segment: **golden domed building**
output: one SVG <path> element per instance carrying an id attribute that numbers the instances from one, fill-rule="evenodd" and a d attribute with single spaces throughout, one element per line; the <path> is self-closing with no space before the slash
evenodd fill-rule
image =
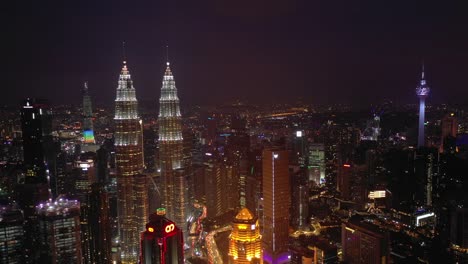
<path id="1" fill-rule="evenodd" d="M 258 220 L 247 208 L 242 208 L 234 219 L 232 224 L 233 228 L 230 236 L 229 253 L 229 261 L 233 264 L 246 264 L 250 263 L 255 264 L 263 263 L 262 259 L 261 244 L 261 238 Z"/>

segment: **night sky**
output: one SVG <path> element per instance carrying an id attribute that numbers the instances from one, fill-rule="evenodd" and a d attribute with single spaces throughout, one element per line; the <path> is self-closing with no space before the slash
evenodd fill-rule
<path id="1" fill-rule="evenodd" d="M 18 104 L 24 97 L 39 97 L 48 99 L 55 104 L 65 103 L 80 104 L 82 83 L 87 79 L 94 101 L 111 104 L 115 98 L 115 91 L 122 62 L 122 41 L 126 42 L 127 59 L 139 100 L 158 100 L 166 58 L 165 45 L 170 44 L 169 56 L 182 104 L 215 104 L 239 99 L 254 102 L 293 102 L 300 98 L 304 101 L 319 104 L 337 103 L 368 104 L 388 99 L 403 103 L 416 102 L 415 89 L 419 79 L 422 59 L 426 62 L 427 77 L 432 93 L 428 99 L 428 103 L 468 103 L 468 4 L 457 4 L 453 1 L 399 1 L 369 1 L 261 0 L 119 1 L 62 0 L 58 1 L 11 1 L 2 7 L 3 55 L 8 60 L 1 62 L 6 70 L 7 85 L 3 87 L 0 104 Z"/>

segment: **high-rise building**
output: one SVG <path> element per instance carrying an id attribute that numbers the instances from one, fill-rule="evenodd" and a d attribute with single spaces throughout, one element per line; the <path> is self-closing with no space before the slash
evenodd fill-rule
<path id="1" fill-rule="evenodd" d="M 416 181 L 412 191 L 412 201 L 414 205 L 421 206 L 426 206 L 430 207 L 433 206 L 433 198 L 437 195 L 434 195 L 433 190 L 435 184 L 439 178 L 440 153 L 434 148 L 422 148 L 414 151 L 414 160 L 413 167 L 414 177 Z"/>
<path id="2" fill-rule="evenodd" d="M 150 221 L 146 225 L 146 230 L 141 233 L 140 245 L 140 264 L 179 264 L 184 263 L 183 238 L 183 234 L 181 230 L 174 222 L 166 218 L 164 209 L 159 209 L 158 211 L 150 216 Z"/>
<path id="3" fill-rule="evenodd" d="M 136 263 L 138 259 L 138 233 L 143 230 L 138 230 L 138 226 L 142 226 L 143 223 L 136 222 L 146 218 L 140 215 L 136 215 L 135 208 L 135 177 L 143 171 L 144 166 L 143 159 L 142 136 L 142 122 L 138 115 L 137 102 L 134 85 L 125 61 L 124 61 L 118 83 L 116 100 L 115 101 L 115 143 L 116 157 L 118 206 L 120 235 L 121 257 L 122 263 Z M 147 202 L 146 198 L 139 202 Z"/>
<path id="4" fill-rule="evenodd" d="M 309 182 L 312 183 L 312 182 L 316 185 L 320 185 L 325 183 L 325 149 L 324 144 L 320 143 L 316 143 L 314 144 L 309 144 L 308 157 L 308 164 Z"/>
<path id="5" fill-rule="evenodd" d="M 261 249 L 261 240 L 260 229 L 258 219 L 246 208 L 242 208 L 232 222 L 233 229 L 231 233 L 229 247 L 229 262 L 233 264 L 263 263 Z"/>
<path id="6" fill-rule="evenodd" d="M 263 249 L 263 260 L 267 263 L 273 264 L 286 263 L 288 259 L 289 222 L 291 193 L 289 170 L 289 158 L 288 151 L 284 150 L 279 150 L 267 149 L 263 151 L 263 235 L 262 239 Z"/>
<path id="7" fill-rule="evenodd" d="M 186 177 L 180 177 L 180 172 L 176 174 L 176 170 L 182 168 L 183 154 L 183 142 L 181 118 L 179 99 L 177 95 L 177 91 L 173 75 L 171 71 L 169 62 L 167 62 L 166 70 L 162 80 L 161 96 L 159 101 L 160 105 L 158 120 L 159 130 L 159 154 L 162 184 L 162 206 L 166 208 L 168 217 L 174 221 L 180 227 L 184 226 L 187 214 L 186 212 L 187 208 L 182 204 L 174 204 L 182 202 L 179 196 L 185 196 L 185 187 L 175 185 L 186 185 L 185 181 Z"/>
<path id="8" fill-rule="evenodd" d="M 83 142 L 86 144 L 94 144 L 95 142 L 94 134 L 92 109 L 91 99 L 89 94 L 88 87 L 88 83 L 86 82 L 84 83 L 83 96 L 83 124 L 82 128 L 83 132 L 83 138 L 84 136 Z"/>
<path id="9" fill-rule="evenodd" d="M 49 199 L 51 195 L 51 190 L 48 178 L 49 174 L 45 163 L 46 155 L 46 145 L 50 146 L 51 140 L 50 136 L 51 130 L 51 115 L 50 110 L 45 104 L 35 100 L 27 99 L 21 107 L 21 122 L 23 142 L 24 163 L 25 175 L 24 182 L 15 186 L 15 198 L 24 213 L 24 223 L 25 237 L 24 241 L 25 263 L 32 263 L 37 261 L 38 254 L 35 250 L 37 239 L 36 205 Z M 52 179 L 56 179 L 55 174 Z"/>
<path id="10" fill-rule="evenodd" d="M 71 197 L 78 200 L 80 203 L 80 217 L 81 231 L 82 249 L 82 253 L 84 260 L 84 264 L 91 263 L 91 252 L 90 241 L 92 240 L 90 229 L 93 228 L 92 223 L 89 222 L 89 216 L 91 213 L 91 201 L 89 201 L 89 194 L 91 190 L 91 184 L 96 181 L 96 175 L 95 162 L 96 154 L 92 152 L 88 152 L 80 155 L 78 159 L 74 161 L 74 167 L 71 176 L 68 180 L 72 185 L 71 192 Z"/>
<path id="11" fill-rule="evenodd" d="M 64 263 L 73 263 L 82 264 L 82 253 L 80 231 L 80 203 L 75 200 L 69 200 L 59 197 L 56 201 L 41 204 L 36 207 L 39 223 L 39 245 L 41 254 L 39 263 L 49 263 L 53 264 Z"/>
<path id="12" fill-rule="evenodd" d="M 24 163 L 26 167 L 26 182 L 37 183 L 47 183 L 46 168 L 44 163 L 45 159 L 44 154 L 44 142 L 43 137 L 44 133 L 43 129 L 47 120 L 44 119 L 46 112 L 43 106 L 28 98 L 24 103 L 21 109 L 21 120 L 23 143 Z"/>
<path id="13" fill-rule="evenodd" d="M 448 150 L 454 151 L 454 149 L 452 150 L 450 144 L 447 144 L 450 138 L 454 141 L 456 141 L 452 139 L 455 139 L 457 135 L 458 129 L 458 123 L 457 118 L 456 118 L 454 113 L 450 113 L 452 114 L 447 115 L 442 119 L 441 124 L 441 139 L 440 152 L 446 152 L 446 150 Z"/>
<path id="14" fill-rule="evenodd" d="M 108 192 L 106 191 L 102 182 L 98 182 L 91 185 L 91 191 L 89 194 L 89 212 L 87 221 L 89 230 L 89 242 L 88 240 L 90 254 L 88 263 L 99 264 L 109 264 L 111 261 L 111 224 L 109 202 Z"/>
<path id="15" fill-rule="evenodd" d="M 418 138 L 418 147 L 423 147 L 425 144 L 425 100 L 429 94 L 430 93 L 430 89 L 428 85 L 427 86 L 425 78 L 424 63 L 422 69 L 422 74 L 420 82 L 420 84 L 416 89 L 416 94 L 418 97 L 420 102 L 419 107 Z"/>
<path id="16" fill-rule="evenodd" d="M 93 118 L 91 98 L 89 94 L 88 87 L 88 83 L 85 81 L 83 91 L 83 100 L 82 104 L 83 110 L 82 114 L 83 120 L 82 128 L 83 138 L 81 148 L 81 153 L 88 152 L 96 152 L 100 146 L 96 144 L 94 133 Z"/>
<path id="17" fill-rule="evenodd" d="M 306 165 L 306 161 L 307 139 L 305 134 L 303 130 L 297 130 L 294 134 L 293 140 L 292 145 L 293 143 L 292 150 L 293 148 L 292 159 L 294 164 L 302 167 Z"/>
<path id="18" fill-rule="evenodd" d="M 385 264 L 389 262 L 389 255 L 390 251 L 389 244 L 389 236 L 387 232 L 381 230 L 377 227 L 356 217 L 357 218 L 352 218 L 346 223 L 342 223 L 342 236 L 343 258 L 344 261 L 351 264 L 356 263 Z"/>
<path id="19" fill-rule="evenodd" d="M 23 220 L 23 216 L 22 212 L 18 209 L 14 208 L 10 206 L 3 206 L 3 204 L 0 208 L 0 263 L 17 264 L 24 263 L 24 239 Z"/>
<path id="20" fill-rule="evenodd" d="M 350 201 L 357 207 L 363 208 L 364 205 L 367 200 L 367 189 L 366 180 L 367 166 L 364 164 L 357 164 L 353 162 L 349 162 L 338 166 L 337 173 L 337 189 L 340 193 L 343 200 Z"/>

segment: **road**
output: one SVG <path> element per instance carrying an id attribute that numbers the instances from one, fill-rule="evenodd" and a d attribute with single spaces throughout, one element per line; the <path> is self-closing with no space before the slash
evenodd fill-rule
<path id="1" fill-rule="evenodd" d="M 232 230 L 232 226 L 228 225 L 210 232 L 206 237 L 206 246 L 208 254 L 208 262 L 211 264 L 219 264 L 223 263 L 222 257 L 220 253 L 219 252 L 216 242 L 214 238 L 218 233 L 227 231 Z"/>

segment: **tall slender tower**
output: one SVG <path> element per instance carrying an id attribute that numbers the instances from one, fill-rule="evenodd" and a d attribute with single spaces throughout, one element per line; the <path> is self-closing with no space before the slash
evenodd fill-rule
<path id="1" fill-rule="evenodd" d="M 171 71 L 169 62 L 167 63 L 166 71 L 163 77 L 160 101 L 159 99 L 160 107 L 158 120 L 159 130 L 159 153 L 162 183 L 162 206 L 166 208 L 168 218 L 172 219 L 178 226 L 183 227 L 186 217 L 186 199 L 180 199 L 188 196 L 185 194 L 186 186 L 186 182 L 183 171 L 177 170 L 182 167 L 183 151 L 183 143 L 181 117 L 178 95 L 174 79 Z"/>
<path id="2" fill-rule="evenodd" d="M 282 150 L 265 149 L 263 152 L 263 201 L 264 205 L 263 210 L 264 217 L 262 243 L 263 245 L 263 257 L 264 263 L 275 264 L 288 263 L 289 220 L 290 200 L 291 195 L 289 171 L 289 158 L 288 151 Z"/>
<path id="3" fill-rule="evenodd" d="M 425 100 L 429 94 L 430 90 L 429 86 L 427 86 L 425 78 L 424 63 L 422 66 L 422 74 L 420 82 L 420 84 L 416 89 L 416 94 L 419 98 L 420 102 L 419 107 L 419 122 L 418 143 L 418 147 L 423 147 L 425 144 L 424 121 L 425 123 Z"/>
<path id="4" fill-rule="evenodd" d="M 83 127 L 84 144 L 93 144 L 95 143 L 93 126 L 92 115 L 92 108 L 91 99 L 88 90 L 88 83 L 86 82 L 84 83 L 83 94 Z"/>
<path id="5" fill-rule="evenodd" d="M 138 230 L 141 225 L 138 221 L 145 220 L 141 215 L 137 215 L 135 211 L 136 204 L 135 183 L 135 178 L 143 171 L 143 159 L 141 120 L 138 115 L 137 106 L 137 100 L 135 94 L 135 89 L 125 61 L 124 61 L 118 83 L 116 100 L 115 101 L 115 136 L 117 179 L 118 204 L 121 254 L 122 263 L 137 263 L 138 259 L 139 245 L 138 233 L 143 230 Z M 138 202 L 147 202 L 147 199 L 143 200 L 138 199 Z"/>

